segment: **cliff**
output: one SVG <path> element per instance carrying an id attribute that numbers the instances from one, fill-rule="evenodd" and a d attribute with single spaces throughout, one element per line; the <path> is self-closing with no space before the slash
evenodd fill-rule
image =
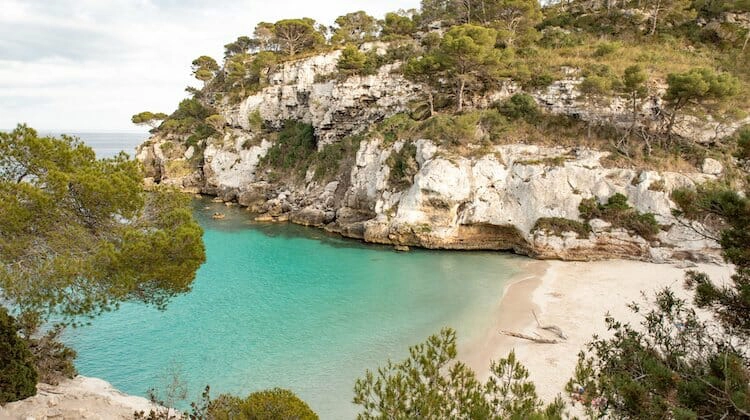
<path id="1" fill-rule="evenodd" d="M 419 96 L 420 88 L 393 71 L 398 63 L 382 66 L 376 75 L 321 79 L 335 71 L 340 51 L 285 63 L 267 77 L 271 84 L 235 105 L 225 101 L 216 105 L 227 125 L 217 134 L 196 145 L 189 145 L 181 135 L 158 133 L 138 149 L 138 157 L 147 167 L 148 182 L 174 185 L 186 191 L 215 195 L 226 201 L 235 201 L 259 215 L 258 220 L 285 221 L 318 227 L 367 242 L 441 249 L 509 250 L 534 257 L 573 260 L 627 258 L 660 262 L 685 259 L 716 260 L 719 245 L 700 234 L 706 227 L 682 222 L 672 215 L 675 205 L 670 199 L 671 191 L 717 179 L 725 172 L 724 164 L 707 157 L 692 170 L 668 171 L 639 167 L 613 167 L 609 152 L 582 146 L 556 146 L 553 139 L 543 144 L 508 141 L 448 147 L 441 138 L 393 139 L 367 134 L 384 119 L 406 111 Z M 317 151 L 349 141 L 352 151 L 338 154 L 335 173 L 320 177 L 312 165 L 298 177 L 270 170 L 262 161 L 279 139 L 268 133 L 283 126 L 286 120 L 302 121 L 314 127 Z M 603 119 L 629 125 L 628 107 L 618 98 L 605 104 L 586 102 L 577 90 L 580 80 L 571 69 L 569 78 L 530 92 L 546 114 L 573 116 L 591 124 Z M 660 229 L 646 236 L 627 226 L 596 218 L 582 222 L 579 207 L 583 201 L 593 199 L 603 205 L 617 193 L 624 195 L 636 214 L 652 214 Z M 710 119 L 686 118 L 675 129 L 699 142 L 711 142 L 737 129 L 744 121 L 720 124 Z M 522 90 L 517 84 L 509 81 L 498 84 L 492 92 L 468 99 L 469 105 L 479 109 Z M 658 85 L 650 100 L 643 101 L 641 112 L 655 116 L 660 106 Z M 394 158 L 405 157 L 406 176 L 394 176 Z M 575 232 L 575 223 L 584 224 L 588 232 Z M 368 44 L 365 49 L 384 49 L 383 44 Z M 652 124 L 664 124 L 656 116 Z"/>

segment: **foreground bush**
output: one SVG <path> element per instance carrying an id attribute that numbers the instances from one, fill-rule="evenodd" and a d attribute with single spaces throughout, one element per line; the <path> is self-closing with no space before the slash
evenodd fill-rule
<path id="1" fill-rule="evenodd" d="M 275 420 L 279 419 L 292 420 L 318 420 L 317 416 L 304 401 L 299 398 L 290 390 L 275 388 L 270 390 L 266 390 L 253 393 L 244 399 L 226 394 L 221 395 L 211 402 L 208 409 L 208 418 L 219 420 Z"/>
<path id="2" fill-rule="evenodd" d="M 0 305 L 0 405 L 26 398 L 36 394 L 37 373 L 34 366 L 33 357 L 26 343 L 18 334 L 19 328 L 13 317 L 8 314 L 5 308 Z"/>

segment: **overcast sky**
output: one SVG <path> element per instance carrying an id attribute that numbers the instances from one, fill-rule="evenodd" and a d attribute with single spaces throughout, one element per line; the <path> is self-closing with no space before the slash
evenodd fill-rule
<path id="1" fill-rule="evenodd" d="M 74 130 L 107 131 L 139 130 L 130 123 L 130 115 L 145 110 L 171 112 L 185 95 L 184 88 L 188 85 L 198 86 L 199 82 L 190 76 L 190 63 L 195 57 L 206 54 L 219 60 L 223 55 L 223 45 L 234 40 L 240 35 L 250 35 L 257 22 L 307 16 L 330 25 L 337 16 L 360 9 L 380 18 L 388 11 L 418 7 L 418 0 L 71 0 L 0 0 L 0 128 L 12 128 L 21 121 L 41 130 Z"/>

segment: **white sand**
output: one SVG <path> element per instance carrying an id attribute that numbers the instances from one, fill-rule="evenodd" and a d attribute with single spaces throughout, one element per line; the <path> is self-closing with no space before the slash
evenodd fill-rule
<path id="1" fill-rule="evenodd" d="M 683 288 L 684 269 L 671 265 L 618 260 L 591 262 L 567 262 L 553 261 L 530 264 L 527 277 L 515 282 L 506 291 L 500 304 L 495 331 L 490 331 L 483 342 L 474 344 L 462 357 L 474 369 L 487 375 L 490 361 L 505 357 L 513 348 L 519 359 L 528 369 L 541 397 L 547 401 L 564 392 L 564 386 L 573 374 L 578 354 L 591 339 L 593 334 L 606 335 L 604 316 L 608 312 L 618 320 L 637 324 L 641 320 L 626 307 L 629 302 L 643 301 L 641 291 L 653 298 L 654 292 L 665 287 L 670 287 L 680 296 L 689 298 L 691 294 Z M 555 344 L 540 344 L 499 334 L 499 330 L 509 330 L 532 335 L 536 333 L 544 337 L 555 338 L 552 334 L 538 328 L 532 314 L 534 308 L 542 324 L 558 325 L 568 337 L 566 342 Z M 733 272 L 733 267 L 702 264 L 690 269 L 706 272 L 716 281 L 727 281 Z"/>

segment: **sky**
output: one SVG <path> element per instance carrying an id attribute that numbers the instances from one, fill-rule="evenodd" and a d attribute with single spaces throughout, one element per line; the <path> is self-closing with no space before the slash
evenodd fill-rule
<path id="1" fill-rule="evenodd" d="M 250 35 L 257 22 L 299 17 L 311 17 L 327 25 L 332 24 L 336 17 L 352 11 L 363 10 L 381 19 L 386 12 L 419 7 L 419 0 L 162 0 L 0 0 L 0 129 L 10 129 L 23 122 L 41 131 L 142 131 L 130 122 L 131 115 L 144 110 L 170 113 L 185 95 L 185 86 L 201 84 L 190 75 L 190 62 L 199 55 L 210 55 L 219 61 L 223 54 L 223 46 L 241 35 Z"/>

